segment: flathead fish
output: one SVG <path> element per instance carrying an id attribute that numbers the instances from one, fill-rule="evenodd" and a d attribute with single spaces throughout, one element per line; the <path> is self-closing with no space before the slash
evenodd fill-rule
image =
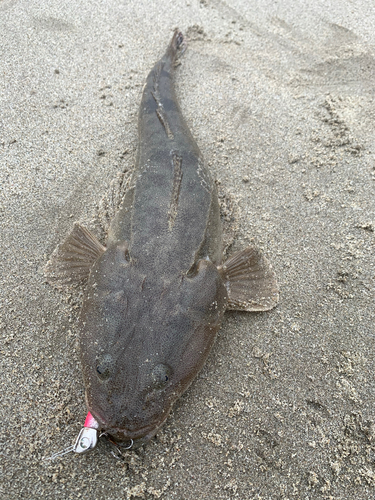
<path id="1" fill-rule="evenodd" d="M 223 263 L 222 232 L 217 190 L 199 149 L 182 115 L 176 96 L 173 81 L 177 57 L 184 46 L 184 36 L 176 29 L 164 56 L 157 62 L 147 77 L 140 106 L 138 127 L 139 141 L 135 171 L 129 188 L 108 230 L 106 246 L 102 246 L 90 232 L 78 224 L 53 255 L 46 267 L 50 282 L 87 280 L 79 324 L 80 351 L 87 407 L 95 424 L 90 427 L 104 431 L 116 443 L 130 443 L 134 449 L 151 439 L 166 420 L 175 401 L 188 387 L 201 368 L 209 353 L 226 310 L 265 311 L 274 307 L 278 300 L 278 290 L 274 273 L 268 262 L 256 248 L 249 247 L 235 254 Z"/>

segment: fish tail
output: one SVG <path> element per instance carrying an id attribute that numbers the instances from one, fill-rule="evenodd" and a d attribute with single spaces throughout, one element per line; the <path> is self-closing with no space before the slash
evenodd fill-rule
<path id="1" fill-rule="evenodd" d="M 184 36 L 180 30 L 176 28 L 166 52 L 165 57 L 168 61 L 168 58 L 172 64 L 176 61 L 179 54 L 183 54 L 186 49 L 186 41 Z"/>
<path id="2" fill-rule="evenodd" d="M 182 130 L 189 134 L 180 111 L 175 93 L 174 82 L 174 73 L 178 57 L 182 54 L 186 47 L 184 36 L 177 28 L 163 56 L 155 65 L 149 74 L 144 88 L 139 117 L 139 125 L 138 129 L 140 137 L 148 138 L 148 144 L 152 143 L 154 148 L 159 148 L 163 146 L 166 140 L 171 140 L 175 139 L 175 134 Z"/>

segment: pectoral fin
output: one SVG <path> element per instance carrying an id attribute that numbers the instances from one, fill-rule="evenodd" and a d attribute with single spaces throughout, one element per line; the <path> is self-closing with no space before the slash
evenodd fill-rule
<path id="1" fill-rule="evenodd" d="M 228 259 L 223 265 L 218 268 L 224 278 L 228 293 L 229 302 L 227 308 L 231 310 L 254 311 L 266 311 L 275 307 L 279 299 L 278 287 L 275 274 L 269 262 L 262 254 L 259 250 L 253 247 L 249 247 L 238 252 Z"/>
<path id="2" fill-rule="evenodd" d="M 95 261 L 104 253 L 106 249 L 87 229 L 76 223 L 71 232 L 62 244 L 57 247 L 45 267 L 44 271 L 47 281 L 51 284 L 57 287 L 64 285 L 78 283 L 87 279 L 91 268 Z"/>

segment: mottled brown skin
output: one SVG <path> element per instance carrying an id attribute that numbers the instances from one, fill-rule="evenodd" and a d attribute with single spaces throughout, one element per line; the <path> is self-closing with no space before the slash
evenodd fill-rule
<path id="1" fill-rule="evenodd" d="M 150 439 L 165 421 L 175 400 L 185 391 L 207 358 L 228 303 L 227 290 L 217 266 L 222 264 L 222 240 L 218 201 L 216 189 L 198 148 L 183 118 L 177 101 L 173 84 L 174 62 L 183 37 L 176 31 L 166 53 L 149 74 L 143 93 L 139 115 L 139 146 L 133 187 L 129 190 L 109 230 L 107 248 L 91 269 L 80 319 L 80 346 L 88 409 L 106 432 L 117 441 L 133 440 L 135 448 Z"/>

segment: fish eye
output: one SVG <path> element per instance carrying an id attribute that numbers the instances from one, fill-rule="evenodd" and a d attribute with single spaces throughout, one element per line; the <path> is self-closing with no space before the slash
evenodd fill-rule
<path id="1" fill-rule="evenodd" d="M 161 388 L 165 386 L 168 382 L 170 379 L 172 370 L 171 369 L 168 365 L 162 364 L 157 364 L 153 369 L 151 373 L 151 377 L 155 387 L 157 388 Z"/>
<path id="2" fill-rule="evenodd" d="M 96 370 L 98 378 L 103 381 L 107 380 L 111 376 L 113 368 L 114 362 L 112 357 L 110 354 L 106 354 L 97 359 L 97 363 Z"/>

